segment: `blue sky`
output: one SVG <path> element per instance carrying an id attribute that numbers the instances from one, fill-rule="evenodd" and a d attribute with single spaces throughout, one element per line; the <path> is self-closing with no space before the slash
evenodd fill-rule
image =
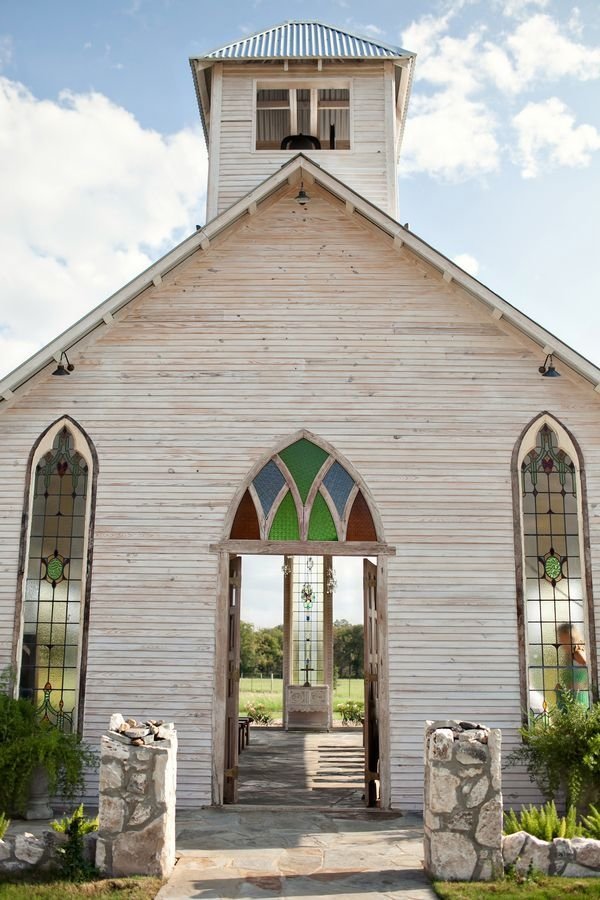
<path id="1" fill-rule="evenodd" d="M 400 172 L 400 221 L 471 271 L 493 289 L 600 365 L 600 271 L 596 239 L 600 192 L 600 4 L 591 0 L 576 5 L 560 0 L 498 0 L 450 2 L 289 2 L 210 3 L 185 0 L 105 0 L 99 3 L 0 0 L 0 256 L 3 260 L 4 288 L 0 301 L 0 348 L 2 372 L 12 368 L 145 267 L 204 220 L 206 163 L 188 57 L 289 18 L 317 18 L 419 53 Z"/>

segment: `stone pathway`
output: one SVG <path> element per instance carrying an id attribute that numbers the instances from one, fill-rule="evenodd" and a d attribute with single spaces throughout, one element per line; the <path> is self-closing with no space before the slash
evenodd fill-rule
<path id="1" fill-rule="evenodd" d="M 337 728 L 329 733 L 285 731 L 279 728 L 263 728 L 251 727 L 250 742 L 239 758 L 239 804 L 282 806 L 295 805 L 325 807 L 362 807 L 364 791 L 364 754 L 362 728 Z"/>
<path id="2" fill-rule="evenodd" d="M 329 810 L 232 807 L 178 813 L 177 821 L 177 845 L 178 861 L 171 879 L 159 892 L 157 900 L 218 900 L 222 898 L 271 898 L 345 898 L 357 900 L 430 900 L 435 896 L 422 870 L 422 820 L 416 816 L 400 816 L 394 812 L 358 810 Z"/>

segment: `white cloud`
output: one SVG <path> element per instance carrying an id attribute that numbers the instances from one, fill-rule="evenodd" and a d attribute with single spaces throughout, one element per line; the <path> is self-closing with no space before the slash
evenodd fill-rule
<path id="1" fill-rule="evenodd" d="M 481 74 L 486 76 L 498 90 L 512 94 L 518 92 L 523 86 L 522 80 L 512 60 L 503 48 L 488 41 L 484 45 L 479 60 L 479 69 Z"/>
<path id="2" fill-rule="evenodd" d="M 600 47 L 589 47 L 562 34 L 558 22 L 547 15 L 537 14 L 522 22 L 508 38 L 506 42 L 515 59 L 515 65 L 522 88 L 526 86 L 537 79 L 554 80 L 569 76 L 584 81 L 600 77 Z"/>
<path id="3" fill-rule="evenodd" d="M 374 24 L 368 24 L 361 27 L 361 31 L 368 35 L 372 37 L 380 37 L 385 34 L 384 30 Z"/>
<path id="4" fill-rule="evenodd" d="M 206 175 L 206 153 L 199 132 L 185 129 L 168 137 L 141 127 L 133 116 L 98 93 L 81 94 L 63 93 L 57 101 L 39 100 L 19 84 L 0 77 L 0 190 L 3 214 L 0 220 L 0 257 L 3 261 L 5 287 L 0 307 L 0 335 L 4 370 L 49 340 L 138 273 L 202 221 Z"/>
<path id="5" fill-rule="evenodd" d="M 479 65 L 480 53 L 479 49 L 480 37 L 480 31 L 473 31 L 468 34 L 466 38 L 456 38 L 445 35 L 439 39 L 436 53 L 428 52 L 417 67 L 416 77 L 434 84 L 451 87 L 466 94 L 471 93 L 479 88 L 481 83 L 481 74 Z"/>
<path id="6" fill-rule="evenodd" d="M 507 6 L 511 15 L 526 15 L 507 36 L 491 38 L 485 25 L 473 23 L 464 37 L 449 34 L 457 6 L 441 16 L 425 15 L 411 23 L 401 36 L 403 46 L 418 53 L 415 80 L 429 84 L 434 93 L 416 92 L 412 99 L 405 139 L 402 169 L 404 173 L 424 172 L 434 177 L 456 181 L 499 170 L 502 155 L 510 156 L 509 146 L 500 147 L 497 137 L 501 123 L 498 117 L 507 96 L 513 97 L 543 81 L 575 78 L 582 81 L 600 77 L 600 49 L 571 38 L 581 33 L 581 20 L 576 7 L 571 10 L 568 22 L 560 23 L 540 10 L 547 6 L 546 0 L 514 1 Z M 589 132 L 590 126 L 580 126 L 569 138 L 565 149 L 545 147 L 546 158 L 554 164 L 580 165 L 594 145 L 594 134 Z M 531 145 L 523 134 L 518 154 L 527 172 L 536 171 L 537 147 L 536 138 Z M 530 15 L 532 6 L 539 10 Z"/>
<path id="7" fill-rule="evenodd" d="M 11 35 L 0 35 L 0 72 L 11 64 L 13 56 L 13 41 Z"/>
<path id="8" fill-rule="evenodd" d="M 471 275 L 475 277 L 477 276 L 480 268 L 478 260 L 469 253 L 462 253 L 453 257 L 453 260 L 458 266 Z"/>
<path id="9" fill-rule="evenodd" d="M 419 66 L 426 60 L 428 56 L 434 53 L 437 43 L 442 35 L 447 31 L 453 14 L 449 12 L 444 15 L 437 17 L 430 15 L 426 15 L 411 23 L 401 34 L 400 41 L 404 49 L 417 53 Z"/>
<path id="10" fill-rule="evenodd" d="M 498 4 L 501 8 L 505 16 L 510 17 L 518 17 L 528 13 L 531 7 L 536 7 L 542 9 L 548 6 L 549 0 L 499 0 Z"/>
<path id="11" fill-rule="evenodd" d="M 511 121 L 517 132 L 518 140 L 517 158 L 524 178 L 533 178 L 557 166 L 582 167 L 590 164 L 592 152 L 600 150 L 600 131 L 588 124 L 576 125 L 574 116 L 565 104 L 555 96 L 544 101 L 528 103 Z"/>
<path id="12" fill-rule="evenodd" d="M 400 166 L 402 173 L 425 172 L 431 176 L 450 181 L 455 181 L 492 172 L 498 168 L 500 159 L 500 149 L 494 133 L 496 126 L 495 120 L 484 104 L 470 100 L 461 94 L 450 91 L 442 91 L 430 97 L 420 95 L 413 97 L 412 114 L 407 123 Z"/>

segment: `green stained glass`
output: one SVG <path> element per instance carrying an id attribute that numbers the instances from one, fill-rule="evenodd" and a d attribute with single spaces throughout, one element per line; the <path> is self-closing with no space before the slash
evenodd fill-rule
<path id="1" fill-rule="evenodd" d="M 310 518 L 308 536 L 308 540 L 329 541 L 337 541 L 338 537 L 334 521 L 326 502 L 321 494 L 317 493 L 312 509 Z"/>
<path id="2" fill-rule="evenodd" d="M 288 491 L 284 497 L 278 509 L 270 529 L 269 536 L 269 540 L 300 540 L 298 520 L 295 504 L 291 493 Z"/>
<path id="3" fill-rule="evenodd" d="M 58 558 L 53 558 L 48 561 L 47 566 L 47 576 L 50 580 L 54 581 L 58 581 L 61 577 L 63 573 L 64 566 L 62 560 Z"/>
<path id="4" fill-rule="evenodd" d="M 328 457 L 328 453 L 305 438 L 303 438 L 278 453 L 289 470 L 296 483 L 303 503 L 305 503 L 311 487 L 318 472 Z"/>
<path id="5" fill-rule="evenodd" d="M 562 572 L 560 560 L 555 556 L 550 555 L 545 562 L 545 572 L 548 578 L 555 580 L 558 579 Z"/>

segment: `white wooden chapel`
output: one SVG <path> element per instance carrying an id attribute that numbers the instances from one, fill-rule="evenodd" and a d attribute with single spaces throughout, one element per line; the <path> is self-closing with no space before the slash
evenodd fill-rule
<path id="1" fill-rule="evenodd" d="M 207 223 L 0 382 L 0 664 L 15 667 L 15 688 L 95 744 L 113 712 L 175 720 L 180 736 L 178 801 L 182 807 L 221 802 L 235 786 L 235 759 L 227 757 L 236 643 L 232 629 L 241 555 L 250 553 L 322 558 L 350 555 L 377 560 L 365 567 L 369 638 L 367 694 L 379 747 L 366 768 L 382 805 L 411 810 L 421 806 L 424 720 L 461 717 L 502 728 L 506 751 L 515 743 L 523 716 L 554 704 L 556 685 L 571 669 L 557 631 L 568 622 L 584 641 L 588 672 L 578 682 L 585 703 L 597 695 L 594 582 L 600 584 L 600 370 L 398 222 L 397 167 L 415 60 L 412 53 L 315 22 L 289 22 L 190 60 L 209 152 Z M 534 799 L 525 775 L 508 772 L 504 789 L 509 805 Z"/>

